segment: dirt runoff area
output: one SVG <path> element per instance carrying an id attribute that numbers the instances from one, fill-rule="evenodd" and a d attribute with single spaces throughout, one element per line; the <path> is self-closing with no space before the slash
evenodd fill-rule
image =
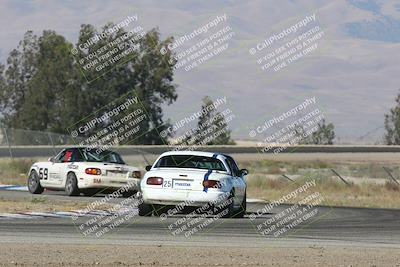
<path id="1" fill-rule="evenodd" d="M 26 244 L 0 243 L 0 266 L 105 266 L 236 266 L 319 266 L 364 266 L 400 266 L 400 249 L 392 248 L 337 247 L 326 247 L 312 246 L 300 248 L 296 247 L 271 247 L 257 248 L 221 247 L 157 246 L 109 245 L 94 245 Z"/>

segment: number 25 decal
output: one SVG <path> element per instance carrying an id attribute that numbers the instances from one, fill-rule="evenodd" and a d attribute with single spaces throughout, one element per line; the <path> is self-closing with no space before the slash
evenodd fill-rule
<path id="1" fill-rule="evenodd" d="M 45 180 L 49 179 L 48 178 L 48 169 L 46 168 L 39 168 L 39 178 Z"/>
<path id="2" fill-rule="evenodd" d="M 172 185 L 171 181 L 165 181 L 164 180 L 163 187 L 167 188 L 172 187 Z"/>

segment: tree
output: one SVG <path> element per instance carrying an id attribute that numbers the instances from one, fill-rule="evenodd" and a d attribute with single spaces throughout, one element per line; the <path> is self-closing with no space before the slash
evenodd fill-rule
<path id="1" fill-rule="evenodd" d="M 384 136 L 385 142 L 388 145 L 399 145 L 400 143 L 400 94 L 398 94 L 395 100 L 396 104 L 396 106 L 391 109 L 390 110 L 389 114 L 385 114 L 384 117 L 384 125 L 386 132 Z"/>
<path id="2" fill-rule="evenodd" d="M 318 124 L 317 126 L 317 130 L 312 133 L 308 135 L 304 136 L 305 132 L 303 128 L 300 127 L 297 131 L 297 135 L 302 137 L 302 139 L 300 143 L 305 144 L 326 145 L 332 145 L 335 138 L 334 126 L 331 122 L 327 124 L 325 119 L 322 119 Z"/>
<path id="3" fill-rule="evenodd" d="M 183 144 L 187 145 L 226 145 L 235 144 L 230 135 L 231 131 L 227 129 L 228 127 L 225 116 L 221 113 L 217 111 L 212 100 L 208 95 L 202 99 L 201 114 L 198 120 L 197 128 L 194 131 L 193 136 L 187 137 Z"/>
<path id="4" fill-rule="evenodd" d="M 2 122 L 9 127 L 19 127 L 19 120 L 28 89 L 28 83 L 37 71 L 37 65 L 36 56 L 38 52 L 38 42 L 37 38 L 32 31 L 27 31 L 22 39 L 19 43 L 17 48 L 12 50 L 7 60 L 7 67 L 2 75 L 3 80 L 0 95 L 0 113 L 2 116 Z"/>
<path id="5" fill-rule="evenodd" d="M 4 65 L 0 63 L 0 99 L 4 98 L 3 94 L 7 94 L 6 90 L 7 90 L 6 86 L 6 82 L 4 78 L 4 69 L 5 69 Z M 2 109 L 4 108 L 0 106 L 0 109 Z M 0 101 L 0 105 L 2 104 Z"/>
<path id="6" fill-rule="evenodd" d="M 18 121 L 19 123 L 18 128 L 23 128 L 33 130 L 42 130 L 61 133 L 66 133 L 66 127 L 81 117 L 85 112 L 77 105 L 82 98 L 82 93 L 80 90 L 80 84 L 75 82 L 78 75 L 77 71 L 73 63 L 73 59 L 70 55 L 72 44 L 66 41 L 64 37 L 52 31 L 44 31 L 42 36 L 38 39 L 39 51 L 36 56 L 36 72 L 27 84 L 26 98 L 23 103 Z"/>
<path id="7" fill-rule="evenodd" d="M 142 122 L 140 126 L 142 134 L 137 138 L 130 140 L 130 144 L 163 144 L 163 140 L 159 133 L 170 126 L 169 121 L 163 121 L 163 114 L 162 105 L 171 104 L 177 99 L 176 86 L 173 82 L 173 73 L 175 62 L 172 52 L 168 52 L 164 55 L 160 53 L 160 49 L 173 41 L 172 37 L 164 40 L 160 40 L 160 34 L 157 29 L 152 29 L 141 37 L 123 44 L 133 46 L 137 45 L 140 50 L 134 50 L 125 58 L 121 59 L 123 65 L 119 60 L 105 75 L 98 77 L 99 73 L 93 70 L 85 71 L 85 76 L 87 80 L 92 81 L 87 89 L 91 96 L 95 96 L 98 101 L 96 104 L 96 110 L 110 103 L 110 99 L 118 99 L 120 96 L 131 93 L 138 97 L 147 114 L 147 120 Z M 111 34 L 107 34 L 108 30 L 116 25 L 109 23 L 103 27 L 101 32 L 97 32 L 93 26 L 89 25 L 82 25 L 78 42 L 75 47 L 81 47 L 90 39 L 98 35 L 108 36 L 101 39 L 85 51 L 79 50 L 78 58 L 82 58 L 86 57 L 98 49 L 108 45 L 113 41 L 127 34 L 122 28 Z"/>
<path id="8" fill-rule="evenodd" d="M 17 48 L 10 53 L 5 71 L 0 80 L 0 116 L 1 120 L 7 127 L 41 131 L 50 131 L 62 134 L 69 134 L 68 127 L 94 113 L 101 113 L 103 108 L 122 96 L 132 93 L 139 97 L 141 103 L 149 118 L 141 123 L 141 136 L 130 143 L 137 144 L 162 144 L 162 139 L 158 132 L 169 126 L 169 121 L 163 119 L 163 105 L 172 103 L 177 99 L 176 86 L 173 82 L 173 73 L 175 61 L 173 55 L 170 51 L 165 54 L 159 52 L 161 48 L 174 41 L 171 37 L 161 41 L 158 29 L 151 30 L 128 44 L 139 46 L 130 55 L 111 65 L 109 69 L 101 75 L 97 72 L 91 69 L 82 73 L 79 60 L 101 48 L 107 46 L 126 33 L 122 28 L 84 49 L 79 48 L 90 39 L 106 32 L 115 24 L 109 23 L 102 28 L 100 34 L 92 25 L 81 25 L 78 42 L 75 47 L 62 36 L 53 31 L 45 31 L 38 39 L 31 31 L 27 32 Z M 73 55 L 70 51 L 78 51 L 78 55 Z M 0 65 L 0 74 L 4 69 Z M 113 120 L 106 123 L 111 124 Z M 91 131 L 85 134 L 90 135 Z"/>
<path id="9" fill-rule="evenodd" d="M 62 117 L 67 117 L 68 113 L 63 105 L 68 99 L 65 95 L 71 92 L 79 92 L 79 83 L 72 87 L 71 86 L 78 74 L 71 57 L 70 52 L 72 45 L 66 41 L 64 37 L 58 35 L 53 31 L 44 31 L 42 36 L 38 38 L 29 30 L 24 36 L 18 47 L 11 52 L 8 58 L 7 63 L 8 67 L 5 73 L 5 84 L 0 97 L 0 111 L 3 117 L 2 120 L 7 127 L 33 130 L 52 131 L 65 133 L 65 121 L 60 121 Z M 73 103 L 75 104 L 81 97 L 76 96 Z M 70 105 L 68 109 L 74 109 L 74 105 Z M 77 116 L 72 116 L 71 120 L 77 119 Z"/>

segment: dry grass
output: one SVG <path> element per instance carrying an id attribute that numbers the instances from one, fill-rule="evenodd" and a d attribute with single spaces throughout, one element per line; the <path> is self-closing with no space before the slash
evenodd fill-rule
<path id="1" fill-rule="evenodd" d="M 297 179 L 294 183 L 282 178 L 267 178 L 264 176 L 254 176 L 248 178 L 248 197 L 259 198 L 269 201 L 274 201 L 304 185 L 306 181 L 315 179 L 317 185 L 309 189 L 298 198 L 289 200 L 288 203 L 296 203 L 301 199 L 315 192 L 319 192 L 323 198 L 321 205 L 334 206 L 365 207 L 388 208 L 400 208 L 400 187 L 392 182 L 386 182 L 385 185 L 381 185 L 370 183 L 353 184 L 348 186 L 338 179 L 330 178 L 317 178 L 305 177 Z"/>
<path id="2" fill-rule="evenodd" d="M 68 211 L 75 210 L 79 210 L 87 208 L 88 202 L 76 201 L 62 201 L 53 199 L 49 199 L 45 196 L 40 196 L 38 197 L 28 197 L 24 199 L 12 199 L 0 198 L 0 213 L 32 212 L 30 211 L 41 212 Z M 112 204 L 104 204 L 97 207 L 99 209 L 107 209 L 112 207 Z"/>
<path id="3" fill-rule="evenodd" d="M 260 198 L 269 201 L 277 200 L 302 185 L 308 180 L 316 180 L 317 186 L 309 190 L 310 194 L 317 191 L 324 197 L 323 205 L 363 207 L 396 208 L 400 208 L 400 187 L 393 182 L 390 182 L 388 175 L 382 167 L 384 166 L 391 169 L 393 176 L 397 178 L 400 171 L 399 166 L 393 164 L 370 162 L 327 162 L 319 160 L 302 162 L 298 161 L 286 161 L 266 159 L 255 161 L 256 160 L 249 161 L 243 160 L 239 162 L 240 167 L 249 169 L 250 173 L 247 179 L 248 185 L 248 196 L 254 198 Z M 348 186 L 332 173 L 331 167 L 348 180 L 356 182 Z M 294 183 L 282 177 L 282 173 L 296 179 Z M 293 203 L 299 201 L 295 199 Z"/>
<path id="4" fill-rule="evenodd" d="M 28 172 L 31 166 L 36 160 L 28 159 L 0 159 L 0 184 L 22 185 L 26 185 L 27 181 Z"/>

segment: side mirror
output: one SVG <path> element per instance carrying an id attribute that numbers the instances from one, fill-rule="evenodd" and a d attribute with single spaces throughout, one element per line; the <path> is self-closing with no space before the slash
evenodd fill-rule
<path id="1" fill-rule="evenodd" d="M 242 176 L 248 175 L 249 173 L 250 172 L 246 169 L 241 169 L 240 171 Z"/>
<path id="2" fill-rule="evenodd" d="M 145 167 L 146 171 L 150 171 L 152 167 L 152 165 L 148 165 Z"/>
<path id="3" fill-rule="evenodd" d="M 50 162 L 54 163 L 54 159 L 55 158 L 51 157 L 47 160 Z"/>

